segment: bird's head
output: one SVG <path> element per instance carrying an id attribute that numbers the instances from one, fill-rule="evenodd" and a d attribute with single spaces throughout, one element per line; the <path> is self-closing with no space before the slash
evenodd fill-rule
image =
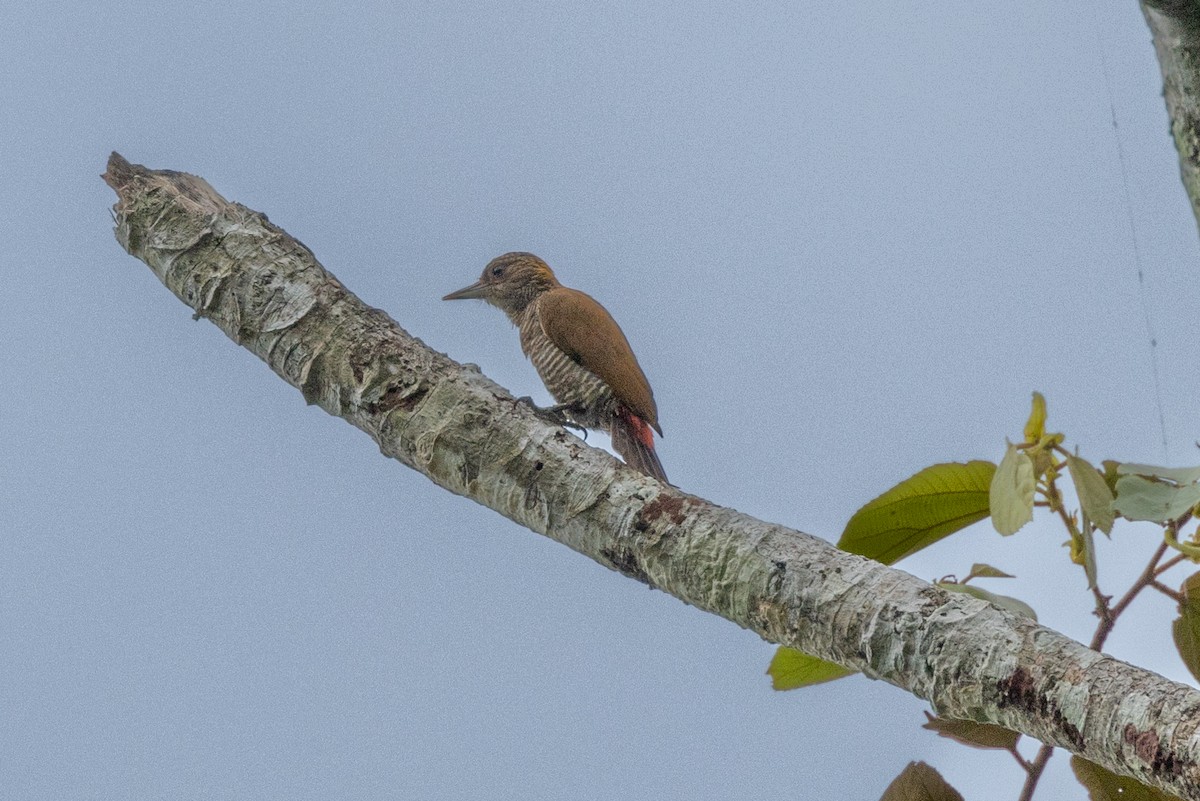
<path id="1" fill-rule="evenodd" d="M 512 315 L 519 314 L 540 293 L 558 286 L 558 282 L 548 265 L 538 257 L 530 253 L 512 252 L 497 257 L 487 264 L 479 281 L 445 296 L 442 300 L 471 299 L 482 299 Z"/>

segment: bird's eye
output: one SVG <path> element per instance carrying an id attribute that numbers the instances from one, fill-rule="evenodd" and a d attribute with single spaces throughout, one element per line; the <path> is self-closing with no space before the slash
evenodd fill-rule
<path id="1" fill-rule="evenodd" d="M 498 277 L 502 276 L 504 272 L 504 268 L 501 266 L 497 266 L 491 269 L 491 273 L 494 277 Z"/>

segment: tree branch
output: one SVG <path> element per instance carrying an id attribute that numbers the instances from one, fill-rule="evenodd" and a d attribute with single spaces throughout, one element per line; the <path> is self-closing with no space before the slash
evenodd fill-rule
<path id="1" fill-rule="evenodd" d="M 1197 219 L 1200 224 L 1200 0 L 1142 0 L 1143 11 L 1149 25 L 1164 81 L 1164 95 L 1171 124 L 1172 135 L 1180 158 L 1181 177 Z"/>
<path id="2" fill-rule="evenodd" d="M 1200 798 L 1200 692 L 1098 653 L 1047 628 L 960 593 L 948 593 L 898 570 L 839 551 L 823 540 L 720 507 L 642 476 L 562 429 L 545 423 L 472 366 L 460 365 L 406 333 L 388 315 L 361 302 L 320 265 L 309 250 L 258 213 L 224 199 L 199 177 L 132 165 L 114 152 L 103 177 L 116 192 L 116 239 L 184 302 L 262 359 L 309 400 L 368 433 L 383 451 L 444 487 L 474 500 L 617 571 L 756 632 L 765 638 L 862 671 L 929 700 L 938 715 L 1003 725 L 1184 797 Z"/>

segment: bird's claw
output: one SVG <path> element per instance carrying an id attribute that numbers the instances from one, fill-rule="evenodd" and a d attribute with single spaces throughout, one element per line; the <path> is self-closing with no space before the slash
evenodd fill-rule
<path id="1" fill-rule="evenodd" d="M 568 416 L 567 411 L 571 408 L 571 404 L 562 404 L 549 407 L 541 407 L 536 405 L 530 396 L 523 396 L 516 399 L 516 403 L 525 405 L 542 418 L 554 424 L 580 432 L 582 437 L 586 442 L 587 436 L 587 429 L 572 421 Z"/>

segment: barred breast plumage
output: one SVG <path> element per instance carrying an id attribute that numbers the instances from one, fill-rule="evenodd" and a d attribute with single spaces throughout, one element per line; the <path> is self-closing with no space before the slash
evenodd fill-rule
<path id="1" fill-rule="evenodd" d="M 527 305 L 518 323 L 521 347 L 534 366 L 547 389 L 558 403 L 570 407 L 566 411 L 570 418 L 583 427 L 609 431 L 614 411 L 614 399 L 612 390 L 604 380 L 578 363 L 552 341 L 545 332 L 539 314 L 539 302 L 544 294 Z"/>

